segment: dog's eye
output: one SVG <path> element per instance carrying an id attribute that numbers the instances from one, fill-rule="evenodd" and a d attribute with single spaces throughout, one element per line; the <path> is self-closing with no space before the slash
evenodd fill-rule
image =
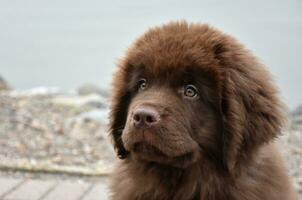
<path id="1" fill-rule="evenodd" d="M 197 97 L 198 93 L 198 92 L 197 88 L 193 85 L 186 85 L 184 89 L 184 95 L 187 97 L 192 98 Z"/>
<path id="2" fill-rule="evenodd" d="M 143 78 L 139 80 L 138 83 L 138 89 L 141 90 L 145 90 L 147 86 L 147 82 L 146 79 Z"/>

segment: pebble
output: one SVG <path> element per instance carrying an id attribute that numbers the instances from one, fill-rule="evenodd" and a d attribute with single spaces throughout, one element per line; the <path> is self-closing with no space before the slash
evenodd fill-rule
<path id="1" fill-rule="evenodd" d="M 108 95 L 108 93 L 106 91 L 101 89 L 95 85 L 91 84 L 85 84 L 81 85 L 77 90 L 77 93 L 82 96 L 82 95 L 84 96 L 92 94 L 99 94 L 99 95 L 107 97 Z"/>
<path id="2" fill-rule="evenodd" d="M 8 84 L 4 79 L 4 77 L 3 79 L 0 75 L 0 92 L 10 90 L 10 88 Z"/>

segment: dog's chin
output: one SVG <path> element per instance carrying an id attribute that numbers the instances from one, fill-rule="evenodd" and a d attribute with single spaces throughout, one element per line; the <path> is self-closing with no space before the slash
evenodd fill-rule
<path id="1" fill-rule="evenodd" d="M 132 156 L 132 158 L 139 162 L 148 163 L 154 163 L 162 165 L 166 165 L 179 168 L 186 168 L 193 164 L 197 162 L 200 156 L 198 151 L 194 151 L 183 154 L 178 156 L 172 157 L 167 156 L 165 153 L 154 146 L 146 142 L 141 142 L 134 144 L 134 145 L 131 152 Z"/>

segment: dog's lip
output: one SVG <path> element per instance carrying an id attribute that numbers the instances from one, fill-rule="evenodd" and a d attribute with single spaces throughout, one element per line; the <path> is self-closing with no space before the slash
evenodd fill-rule
<path id="1" fill-rule="evenodd" d="M 132 150 L 136 153 L 149 154 L 151 157 L 151 155 L 155 155 L 163 157 L 169 157 L 166 155 L 160 150 L 155 146 L 149 143 L 150 142 L 143 141 L 142 142 L 138 142 L 134 144 Z"/>
<path id="2" fill-rule="evenodd" d="M 191 152 L 183 154 L 178 156 L 172 157 L 170 157 L 166 155 L 160 150 L 154 146 L 146 142 L 140 142 L 135 144 L 132 150 L 136 159 L 143 161 L 161 164 L 166 165 L 170 165 L 179 168 L 184 168 L 192 164 L 198 159 L 199 155 L 195 152 Z"/>
<path id="3" fill-rule="evenodd" d="M 145 141 L 141 142 L 138 142 L 133 145 L 132 151 L 134 151 L 136 153 L 147 154 L 151 156 L 154 155 L 167 158 L 174 159 L 184 159 L 184 158 L 189 156 L 193 153 L 192 152 L 188 152 L 177 156 L 171 157 L 167 155 L 162 151 L 155 146 Z"/>
<path id="4" fill-rule="evenodd" d="M 126 148 L 129 150 L 133 150 L 136 144 L 137 145 L 147 144 L 152 146 L 155 147 L 155 145 L 151 145 L 153 142 L 155 135 L 154 130 L 150 129 L 145 129 L 147 130 L 138 130 L 133 132 L 125 133 L 131 135 L 133 135 L 127 139 L 125 139 L 124 143 Z"/>

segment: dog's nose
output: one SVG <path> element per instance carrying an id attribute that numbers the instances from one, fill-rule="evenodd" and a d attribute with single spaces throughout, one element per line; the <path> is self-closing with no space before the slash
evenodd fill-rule
<path id="1" fill-rule="evenodd" d="M 138 128 L 149 128 L 153 126 L 158 123 L 158 122 L 160 118 L 159 114 L 154 108 L 148 107 L 140 107 L 136 109 L 133 114 L 133 118 L 134 126 Z"/>

